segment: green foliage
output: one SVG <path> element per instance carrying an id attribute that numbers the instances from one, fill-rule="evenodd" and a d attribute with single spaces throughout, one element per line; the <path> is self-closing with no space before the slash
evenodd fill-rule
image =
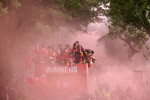
<path id="1" fill-rule="evenodd" d="M 109 31 L 108 36 L 113 39 L 119 38 L 120 39 L 124 41 L 125 42 L 125 46 L 128 46 L 129 47 L 128 51 L 129 53 L 129 57 L 131 57 L 135 55 L 136 53 L 140 52 L 145 48 L 148 50 L 149 49 L 146 44 L 146 43 L 149 38 L 147 34 L 145 34 L 147 33 L 140 30 L 139 31 L 136 27 L 132 26 L 133 27 L 129 26 L 128 25 L 128 30 L 125 30 L 120 27 L 116 26 L 115 27 L 113 26 L 109 26 Z"/>
<path id="2" fill-rule="evenodd" d="M 81 30 L 86 31 L 85 29 L 87 29 L 82 27 L 87 27 L 89 23 L 99 22 L 102 20 L 99 17 L 99 16 L 103 11 L 103 10 L 100 5 L 101 5 L 99 0 L 57 0 L 61 5 L 62 8 L 66 13 L 72 17 L 72 21 L 73 21 L 75 26 L 74 26 L 77 30 Z"/>
<path id="3" fill-rule="evenodd" d="M 139 52 L 145 48 L 148 49 L 146 42 L 148 41 L 150 34 L 150 4 L 149 0 L 104 0 L 105 7 L 107 7 L 106 12 L 105 10 L 105 15 L 108 17 L 109 21 L 108 20 L 109 26 L 108 24 L 109 31 L 108 35 L 112 38 L 119 38 L 125 42 L 129 48 L 129 52 L 130 56 L 132 56 L 136 53 Z"/>
<path id="4" fill-rule="evenodd" d="M 21 13 L 19 11 L 23 10 L 23 7 L 28 6 L 25 10 L 27 10 L 32 13 L 27 14 L 29 15 L 27 16 L 31 18 L 29 19 L 34 19 L 33 16 L 29 16 L 32 15 L 35 13 L 40 13 L 41 18 L 42 16 L 46 18 L 47 20 L 45 23 L 48 24 L 52 22 L 48 20 L 50 20 L 56 21 L 52 23 L 57 23 L 56 27 L 61 26 L 62 22 L 61 24 L 60 21 L 63 21 L 63 23 L 71 24 L 70 26 L 78 30 L 83 31 L 87 31 L 82 27 L 87 27 L 89 23 L 92 23 L 97 22 L 102 20 L 98 17 L 103 11 L 103 10 L 100 5 L 101 5 L 101 1 L 97 0 L 36 0 L 38 1 L 30 0 L 20 0 L 22 1 L 14 0 L 2 0 L 2 1 L 7 9 L 5 9 L 5 13 L 7 11 L 13 11 L 17 13 Z M 28 13 L 26 13 L 21 12 L 23 16 L 25 14 L 25 15 Z M 42 11 L 43 9 L 43 12 L 39 12 Z M 51 17 L 52 15 L 53 19 Z M 24 3 L 27 2 L 29 3 Z M 34 10 L 36 9 L 37 11 Z M 2 12 L 1 10 L 0 12 Z M 75 23 L 73 24 L 71 23 Z M 54 24 L 53 26 L 55 26 Z"/>
<path id="5" fill-rule="evenodd" d="M 64 3 L 64 7 L 65 7 L 69 10 L 78 10 L 82 8 L 83 6 L 81 4 L 80 0 L 65 0 Z"/>
<path id="6" fill-rule="evenodd" d="M 111 0 L 110 2 L 110 6 L 108 12 L 109 17 L 112 19 L 112 23 L 114 20 L 118 20 L 118 19 L 125 23 L 132 25 L 136 27 L 141 30 L 141 29 L 145 30 L 145 31 L 150 29 L 150 21 L 149 23 L 150 18 L 149 14 L 150 8 L 150 4 L 148 4 L 148 0 L 137 0 L 139 1 L 133 0 Z M 116 22 L 115 24 L 117 24 Z"/>

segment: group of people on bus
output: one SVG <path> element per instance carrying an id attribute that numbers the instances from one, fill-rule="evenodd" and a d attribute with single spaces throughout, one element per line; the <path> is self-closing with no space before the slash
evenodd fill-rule
<path id="1" fill-rule="evenodd" d="M 60 43 L 59 45 L 58 43 L 58 47 L 56 48 L 52 47 L 54 46 L 48 46 L 47 49 L 44 45 L 40 44 L 37 45 L 35 50 L 34 51 L 35 57 L 33 57 L 34 64 L 35 63 L 45 63 L 47 62 L 51 64 L 56 63 L 63 64 L 67 64 L 68 66 L 71 62 L 70 63 L 70 59 L 72 59 L 73 63 L 86 63 L 91 64 L 89 63 L 94 63 L 95 59 L 91 56 L 94 54 L 94 51 L 89 49 L 85 49 L 80 45 L 78 41 L 76 41 L 73 45 L 72 49 L 67 43 L 64 49 L 63 48 Z"/>
<path id="2" fill-rule="evenodd" d="M 91 63 L 94 63 L 96 59 L 93 57 L 94 51 L 89 49 L 84 49 L 79 43 L 79 41 L 76 41 L 73 45 L 72 49 L 68 44 L 64 46 L 66 47 L 64 48 L 60 45 L 62 44 L 58 44 L 58 46 L 59 47 L 55 48 L 52 46 L 48 46 L 47 49 L 44 45 L 40 44 L 37 45 L 32 56 L 27 56 L 25 62 L 25 66 L 28 68 L 30 68 L 32 64 L 32 62 L 34 63 L 35 67 L 36 76 L 39 76 L 46 71 L 42 68 L 44 68 L 44 66 L 54 65 L 61 64 L 65 65 L 70 66 L 73 64 L 77 64 L 81 63 L 83 64 L 87 63 L 89 68 L 90 66 L 91 68 Z M 43 69 L 43 72 L 42 71 Z"/>
<path id="3" fill-rule="evenodd" d="M 31 77 L 27 78 L 27 82 L 30 84 L 32 84 L 36 81 L 42 81 L 40 82 L 44 83 L 46 79 L 45 75 L 46 71 L 46 68 L 50 66 L 51 67 L 60 65 L 70 67 L 72 68 L 74 65 L 75 64 L 79 64 L 79 63 L 83 64 L 87 63 L 88 64 L 88 68 L 91 67 L 91 63 L 94 63 L 96 59 L 96 58 L 93 57 L 94 51 L 89 49 L 84 49 L 79 43 L 79 41 L 77 41 L 73 44 L 72 49 L 67 43 L 64 48 L 63 48 L 61 44 L 57 44 L 59 45 L 57 47 L 51 46 L 49 46 L 45 47 L 44 45 L 40 44 L 39 43 L 33 51 L 32 55 L 26 57 L 25 64 L 26 68 L 30 68 L 33 62 L 35 66 L 35 77 Z"/>

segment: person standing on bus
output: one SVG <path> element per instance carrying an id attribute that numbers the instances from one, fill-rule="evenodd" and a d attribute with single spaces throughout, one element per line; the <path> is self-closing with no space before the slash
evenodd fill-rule
<path id="1" fill-rule="evenodd" d="M 71 52 L 74 56 L 75 51 L 77 51 L 79 45 L 79 41 L 77 41 L 73 44 L 73 49 L 72 47 Z"/>
<path id="2" fill-rule="evenodd" d="M 89 49 L 85 49 L 87 50 L 84 50 L 83 55 L 84 62 L 90 64 L 90 63 L 94 63 L 95 61 L 96 60 L 92 57 L 94 53 L 94 51 Z"/>

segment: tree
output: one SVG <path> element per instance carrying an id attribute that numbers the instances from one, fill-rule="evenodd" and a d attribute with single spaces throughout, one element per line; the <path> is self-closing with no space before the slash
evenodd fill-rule
<path id="1" fill-rule="evenodd" d="M 101 2 L 98 0 L 59 0 L 57 1 L 61 2 L 62 5 L 64 10 L 66 10 L 68 14 L 72 16 L 74 24 L 77 30 L 82 30 L 86 32 L 88 30 L 86 30 L 89 23 L 99 22 L 102 20 L 99 18 L 99 14 L 100 16 L 103 12 L 104 11 L 101 6 Z"/>
<path id="2" fill-rule="evenodd" d="M 62 21 L 64 25 L 64 22 L 70 25 L 74 28 L 81 31 L 86 31 L 86 28 L 90 22 L 91 23 L 101 21 L 101 20 L 99 17 L 99 16 L 103 11 L 103 10 L 100 5 L 101 5 L 99 0 L 35 0 L 37 1 L 31 0 L 2 0 L 0 3 L 1 4 L 0 7 L 1 8 L 0 13 L 5 12 L 10 13 L 13 11 L 15 12 L 18 13 L 18 11 L 27 10 L 29 10 L 31 15 L 39 13 L 43 15 L 39 15 L 41 16 L 45 15 L 44 17 L 47 19 L 46 22 L 43 20 L 41 21 L 43 22 L 50 25 L 52 23 L 56 25 L 52 25 L 55 26 L 62 25 Z M 28 14 L 25 12 L 20 13 L 23 15 Z M 53 20 L 55 22 L 51 22 L 49 19 Z M 32 19 L 34 19 L 34 16 L 31 16 Z M 27 7 L 28 5 L 28 9 Z M 11 9 L 13 8 L 13 10 Z M 58 23 L 56 24 L 54 23 Z M 35 10 L 37 11 L 34 11 Z M 51 18 L 52 17 L 54 18 Z M 72 23 L 74 24 L 71 24 Z"/>
<path id="3" fill-rule="evenodd" d="M 145 48 L 148 49 L 148 47 L 146 44 L 147 40 L 148 41 L 150 34 L 150 4 L 149 0 L 104 0 L 106 9 L 107 7 L 105 14 L 108 18 L 108 25 L 109 31 L 108 36 L 110 36 L 112 38 L 119 38 L 125 42 L 129 48 L 128 52 L 129 50 L 130 57 L 134 55 L 135 53 L 139 52 Z"/>

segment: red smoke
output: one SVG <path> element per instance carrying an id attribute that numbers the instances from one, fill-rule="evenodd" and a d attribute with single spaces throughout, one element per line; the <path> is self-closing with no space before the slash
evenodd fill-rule
<path id="1" fill-rule="evenodd" d="M 97 39 L 102 36 L 105 35 L 108 30 L 104 24 L 100 24 L 94 23 L 90 26 L 88 30 L 90 34 L 84 34 L 79 32 L 73 31 L 69 31 L 75 29 L 68 29 L 68 25 L 64 26 L 66 27 L 62 27 L 59 31 L 45 24 L 47 21 L 50 24 L 54 24 L 50 18 L 41 17 L 36 15 L 40 12 L 45 11 L 45 7 L 41 7 L 41 11 L 36 10 L 33 12 L 28 11 L 27 6 L 32 3 L 28 0 L 22 8 L 18 12 L 20 13 L 10 13 L 10 19 L 4 21 L 0 20 L 0 34 L 1 38 L 0 43 L 2 48 L 0 50 L 1 56 L 0 61 L 1 67 L 0 74 L 0 83 L 13 91 L 13 87 L 18 91 L 11 95 L 17 94 L 22 100 L 24 99 L 29 100 L 33 100 L 34 96 L 30 94 L 34 93 L 34 87 L 26 84 L 26 78 L 29 76 L 33 76 L 34 68 L 28 69 L 24 67 L 25 65 L 24 61 L 27 55 L 31 55 L 37 43 L 41 43 L 46 45 L 51 45 L 56 46 L 59 42 L 63 45 L 68 44 L 72 45 L 77 39 L 83 47 L 89 49 L 87 48 L 94 50 L 95 52 L 94 56 L 100 59 L 95 62 L 89 70 L 89 80 L 90 90 L 96 100 L 111 99 L 115 100 L 116 99 L 121 100 L 126 98 L 126 100 L 149 100 L 150 86 L 149 64 L 140 54 L 133 57 L 131 61 L 128 58 L 127 48 L 123 46 L 123 42 L 119 40 L 112 40 L 108 39 L 99 45 L 101 46 L 97 46 Z M 32 22 L 31 16 L 36 19 L 36 24 Z M 32 84 L 34 82 L 29 77 L 28 82 Z M 35 3 L 35 5 L 41 5 L 36 3 Z"/>

